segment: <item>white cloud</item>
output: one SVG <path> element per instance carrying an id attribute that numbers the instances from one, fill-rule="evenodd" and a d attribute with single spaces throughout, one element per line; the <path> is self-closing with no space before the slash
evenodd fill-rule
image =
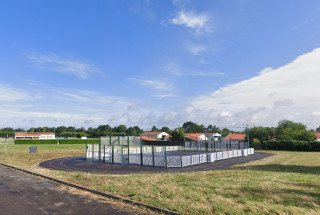
<path id="1" fill-rule="evenodd" d="M 192 73 L 189 75 L 194 76 L 200 76 L 209 77 L 209 76 L 211 77 L 224 76 L 224 73 L 217 71 L 210 72 L 202 71 L 197 71 Z"/>
<path id="2" fill-rule="evenodd" d="M 201 53 L 206 51 L 206 48 L 204 46 L 200 45 L 192 45 L 194 46 L 190 46 L 188 50 L 189 52 L 195 55 L 200 55 Z"/>
<path id="3" fill-rule="evenodd" d="M 26 93 L 25 90 L 14 88 L 11 87 L 7 85 L 0 84 L 0 102 L 14 102 L 24 100 L 36 100 L 40 98 L 40 97 L 41 96 L 37 95 L 32 96 Z"/>
<path id="4" fill-rule="evenodd" d="M 211 123 L 230 123 L 245 124 L 249 122 L 265 124 L 275 123 L 282 119 L 288 119 L 308 123 L 313 121 L 320 120 L 318 107 L 320 106 L 320 48 L 311 52 L 300 56 L 290 63 L 282 67 L 275 69 L 268 68 L 260 72 L 258 76 L 233 84 L 223 87 L 207 95 L 198 97 L 191 102 L 190 107 L 194 107 L 192 115 L 196 115 L 200 121 Z M 221 116 L 224 116 L 222 120 Z"/>
<path id="5" fill-rule="evenodd" d="M 172 90 L 172 86 L 169 83 L 161 81 L 147 80 L 142 79 L 130 78 L 130 79 L 135 81 L 139 83 L 142 87 L 143 86 L 149 87 L 160 91 L 170 91 Z"/>
<path id="6" fill-rule="evenodd" d="M 78 101 L 84 102 L 89 100 L 88 99 L 88 98 L 83 97 L 75 94 L 64 92 L 60 92 L 61 94 L 72 98 Z"/>
<path id="7" fill-rule="evenodd" d="M 204 31 L 208 32 L 209 30 L 208 24 L 209 18 L 209 16 L 208 15 L 203 13 L 201 14 L 197 14 L 193 12 L 180 11 L 175 18 L 171 19 L 171 23 L 176 25 L 180 25 L 196 30 L 197 33 L 201 33 L 199 32 Z"/>
<path id="8" fill-rule="evenodd" d="M 153 95 L 153 97 L 156 97 L 161 99 L 164 98 L 172 97 L 176 97 L 179 95 L 171 94 L 160 94 L 156 95 Z"/>
<path id="9" fill-rule="evenodd" d="M 81 79 L 86 79 L 88 78 L 90 74 L 100 72 L 96 68 L 86 63 L 81 62 L 76 60 L 72 60 L 63 58 L 54 54 L 42 55 L 41 55 L 32 54 L 27 56 L 27 60 L 28 58 L 37 68 L 45 70 L 48 70 L 61 73 L 72 75 L 74 75 Z"/>

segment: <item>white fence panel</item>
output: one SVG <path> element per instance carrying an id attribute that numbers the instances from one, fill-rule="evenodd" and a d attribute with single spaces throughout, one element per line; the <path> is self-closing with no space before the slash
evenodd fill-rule
<path id="1" fill-rule="evenodd" d="M 192 165 L 199 164 L 200 162 L 200 156 L 198 155 L 193 155 L 191 156 L 192 158 Z"/>
<path id="2" fill-rule="evenodd" d="M 248 154 L 248 150 L 246 149 L 242 149 L 242 156 L 247 156 Z"/>
<path id="3" fill-rule="evenodd" d="M 207 161 L 207 154 L 200 154 L 199 158 L 200 156 L 200 163 L 206 163 Z"/>
<path id="4" fill-rule="evenodd" d="M 228 151 L 228 158 L 233 158 L 233 151 Z"/>
<path id="5" fill-rule="evenodd" d="M 190 156 L 182 156 L 182 166 L 185 167 L 183 166 L 188 166 L 192 165 L 192 157 Z"/>
<path id="6" fill-rule="evenodd" d="M 181 162 L 181 157 L 179 156 L 168 156 L 167 159 L 167 166 L 170 167 L 182 167 Z"/>
<path id="7" fill-rule="evenodd" d="M 215 161 L 215 157 L 216 153 L 208 153 L 208 162 L 214 162 Z"/>
<path id="8" fill-rule="evenodd" d="M 223 154 L 223 159 L 228 159 L 228 151 L 224 151 L 222 152 Z"/>
<path id="9" fill-rule="evenodd" d="M 216 155 L 216 160 L 222 160 L 223 158 L 223 152 L 217 152 Z"/>

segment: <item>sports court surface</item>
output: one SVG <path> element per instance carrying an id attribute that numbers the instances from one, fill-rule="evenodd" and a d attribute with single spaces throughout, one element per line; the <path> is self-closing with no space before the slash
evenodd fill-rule
<path id="1" fill-rule="evenodd" d="M 177 172 L 200 171 L 217 170 L 222 169 L 226 169 L 234 165 L 246 163 L 252 161 L 262 159 L 270 156 L 273 154 L 258 152 L 254 154 L 250 155 L 241 157 L 237 157 L 223 160 L 219 160 L 214 162 L 206 163 L 180 168 L 175 168 L 155 167 L 151 166 L 129 165 L 117 164 L 105 163 L 93 162 L 92 160 L 88 160 L 84 157 L 76 157 L 56 159 L 45 161 L 39 164 L 40 167 L 52 169 L 56 170 L 71 171 L 94 172 L 98 173 L 113 174 L 131 174 L 153 172 Z"/>

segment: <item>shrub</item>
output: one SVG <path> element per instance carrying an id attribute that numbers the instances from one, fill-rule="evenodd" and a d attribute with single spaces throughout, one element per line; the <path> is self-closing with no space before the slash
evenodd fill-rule
<path id="1" fill-rule="evenodd" d="M 316 141 L 299 141 L 289 140 L 291 141 L 283 140 L 272 140 L 270 141 L 264 141 L 262 145 L 263 150 L 264 149 L 271 150 L 282 150 L 301 151 L 320 151 L 320 142 Z"/>
<path id="2" fill-rule="evenodd" d="M 58 140 L 56 139 L 17 139 L 16 141 L 15 139 L 15 144 L 31 144 L 29 145 L 34 144 L 58 144 Z"/>
<path id="3" fill-rule="evenodd" d="M 60 139 L 59 142 L 59 144 L 98 144 L 100 143 L 100 139 Z"/>

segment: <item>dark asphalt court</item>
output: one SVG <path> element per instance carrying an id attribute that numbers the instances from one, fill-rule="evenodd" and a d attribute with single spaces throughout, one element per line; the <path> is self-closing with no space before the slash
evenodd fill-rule
<path id="1" fill-rule="evenodd" d="M 239 157 L 216 161 L 211 163 L 205 163 L 182 168 L 176 168 L 154 167 L 150 166 L 128 165 L 105 163 L 100 163 L 96 161 L 86 160 L 86 157 L 81 157 L 65 158 L 50 160 L 43 162 L 39 164 L 40 167 L 66 171 L 75 171 L 94 172 L 99 173 L 122 174 L 131 174 L 151 172 L 176 172 L 199 171 L 203 171 L 225 169 L 237 164 L 246 163 L 255 160 L 257 160 L 271 156 L 271 154 L 266 153 L 256 152 L 255 154 L 243 157 Z"/>
<path id="2" fill-rule="evenodd" d="M 70 193 L 65 190 L 57 189 L 60 185 L 17 171 L 10 169 L 6 167 L 0 166 L 0 215 L 67 215 L 71 214 L 80 215 L 90 215 L 119 214 L 142 214 L 140 209 L 140 211 L 132 207 L 128 207 L 122 208 L 118 205 L 112 202 L 108 203 L 100 202 L 90 197 L 86 196 L 86 197 Z"/>

